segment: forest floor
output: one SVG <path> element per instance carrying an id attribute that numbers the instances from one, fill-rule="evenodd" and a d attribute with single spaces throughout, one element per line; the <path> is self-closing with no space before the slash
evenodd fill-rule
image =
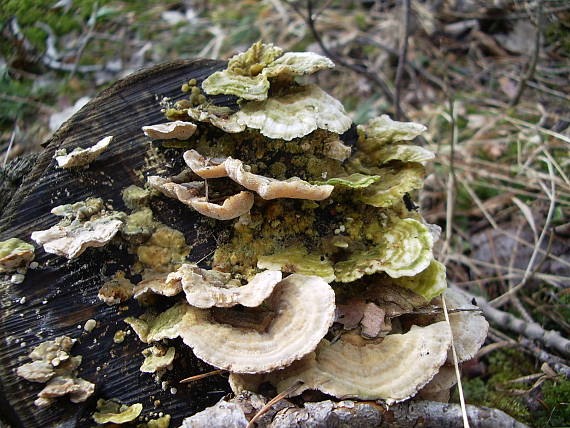
<path id="1" fill-rule="evenodd" d="M 76 110 L 106 86 L 140 68 L 179 58 L 205 57 L 225 59 L 260 39 L 288 50 L 309 50 L 328 54 L 338 65 L 334 71 L 319 73 L 318 84 L 341 101 L 357 124 L 384 113 L 428 125 L 424 144 L 438 153 L 418 202 L 426 219 L 444 229 L 437 257 L 447 265 L 448 281 L 490 301 L 487 316 L 493 318 L 488 340 L 475 359 L 463 367 L 463 390 L 467 403 L 498 408 L 531 426 L 570 426 L 570 350 L 564 338 L 570 336 L 570 6 L 564 0 L 501 0 L 487 2 L 473 0 L 411 1 L 392 0 L 380 1 L 316 1 L 309 10 L 309 2 L 273 0 L 196 1 L 36 0 L 3 0 L 0 15 L 2 34 L 0 65 L 0 167 L 25 153 L 41 150 L 41 144 Z M 537 324 L 549 333 L 532 336 Z"/>

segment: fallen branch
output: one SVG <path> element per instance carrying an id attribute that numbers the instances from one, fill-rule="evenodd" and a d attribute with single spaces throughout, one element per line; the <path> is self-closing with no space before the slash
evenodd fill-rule
<path id="1" fill-rule="evenodd" d="M 522 335 L 530 339 L 539 341 L 543 343 L 547 346 L 554 349 L 569 358 L 570 354 L 570 341 L 562 336 L 556 331 L 543 329 L 538 323 L 528 323 L 508 313 L 492 307 L 487 300 L 479 296 L 475 296 L 467 291 L 454 287 L 457 290 L 462 293 L 470 299 L 475 299 L 476 305 L 480 308 L 487 319 L 491 322 L 501 327 Z"/>
<path id="2" fill-rule="evenodd" d="M 463 424 L 460 405 L 426 401 L 409 401 L 393 405 L 387 408 L 373 401 L 360 402 L 351 400 L 335 402 L 329 400 L 318 402 L 305 402 L 300 409 L 285 399 L 275 404 L 261 417 L 257 421 L 257 428 L 341 427 L 414 427 L 419 426 L 445 428 L 454 428 Z M 227 426 L 245 428 L 252 411 L 258 410 L 266 402 L 262 396 L 246 391 L 229 400 L 223 399 L 213 406 L 184 420 L 180 428 L 188 428 L 198 426 Z M 505 413 L 495 409 L 466 405 L 466 412 L 470 423 L 479 428 L 522 428 L 527 427 Z"/>
<path id="3" fill-rule="evenodd" d="M 525 338 L 519 338 L 519 344 L 531 353 L 534 357 L 543 362 L 548 364 L 555 372 L 563 376 L 567 379 L 570 379 L 570 367 L 565 364 L 561 358 L 555 356 L 550 354 L 539 347 L 530 340 Z"/>

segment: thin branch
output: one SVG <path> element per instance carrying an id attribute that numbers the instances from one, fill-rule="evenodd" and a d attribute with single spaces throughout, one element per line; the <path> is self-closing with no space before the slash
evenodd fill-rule
<path id="1" fill-rule="evenodd" d="M 301 381 L 297 381 L 297 382 L 284 391 L 279 394 L 265 404 L 254 416 L 248 423 L 247 428 L 253 428 L 256 421 L 264 414 L 275 404 L 286 397 L 293 392 L 305 382 Z"/>
<path id="2" fill-rule="evenodd" d="M 485 316 L 488 320 L 501 327 L 522 335 L 533 340 L 537 340 L 554 349 L 567 357 L 570 357 L 570 340 L 565 338 L 557 331 L 543 329 L 538 323 L 528 323 L 516 317 L 511 314 L 492 307 L 487 300 L 482 297 L 474 295 L 464 290 L 454 287 L 470 299 L 475 299 L 477 305 L 482 311 Z"/>
<path id="3" fill-rule="evenodd" d="M 516 106 L 519 102 L 522 95 L 526 87 L 527 83 L 533 76 L 536 68 L 539 56 L 540 50 L 540 45 L 542 29 L 542 20 L 543 0 L 537 0 L 538 5 L 537 10 L 537 24 L 535 42 L 534 47 L 533 54 L 528 65 L 526 72 L 520 81 L 515 95 L 511 101 L 510 104 L 511 107 Z"/>
<path id="4" fill-rule="evenodd" d="M 5 167 L 8 161 L 9 157 L 9 155 L 11 151 L 15 137 L 18 132 L 18 128 L 17 121 L 14 121 L 14 128 L 12 132 L 8 147 L 3 161 L 2 167 Z"/>
<path id="5" fill-rule="evenodd" d="M 403 34 L 401 38 L 400 48 L 398 56 L 398 64 L 396 72 L 394 101 L 395 107 L 395 116 L 396 120 L 401 120 L 402 115 L 401 102 L 401 91 L 402 87 L 404 70 L 406 66 L 408 46 L 410 14 L 410 0 L 403 0 L 403 19 L 404 23 L 403 28 Z"/>
<path id="6" fill-rule="evenodd" d="M 567 379 L 570 379 L 570 368 L 568 365 L 564 364 L 564 360 L 549 353 L 545 351 L 535 344 L 529 339 L 525 338 L 520 338 L 519 343 L 522 347 L 526 348 L 534 357 L 543 362 L 548 364 L 557 373 L 563 376 Z"/>
<path id="7" fill-rule="evenodd" d="M 68 78 L 70 79 L 74 76 L 77 71 L 79 66 L 79 62 L 84 51 L 92 37 L 95 25 L 97 20 L 98 2 L 95 2 L 92 9 L 92 12 L 88 21 L 88 30 L 82 40 L 78 50 L 76 54 L 76 58 L 72 69 Z"/>
<path id="8" fill-rule="evenodd" d="M 378 75 L 367 70 L 365 66 L 361 64 L 354 64 L 346 61 L 338 55 L 330 50 L 324 43 L 315 26 L 315 17 L 313 13 L 313 4 L 312 0 L 307 0 L 307 14 L 305 15 L 298 5 L 290 1 L 285 2 L 300 16 L 305 20 L 310 31 L 313 37 L 325 55 L 327 56 L 337 63 L 355 72 L 364 76 L 368 79 L 383 92 L 385 97 L 393 104 L 395 100 L 394 95 L 386 83 Z M 407 116 L 402 115 L 408 120 Z"/>

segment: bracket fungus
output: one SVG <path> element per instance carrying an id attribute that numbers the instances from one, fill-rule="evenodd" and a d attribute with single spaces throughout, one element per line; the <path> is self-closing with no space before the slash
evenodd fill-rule
<path id="1" fill-rule="evenodd" d="M 359 139 L 359 147 L 361 146 L 362 150 L 367 151 L 366 149 L 393 142 L 402 141 L 410 141 L 417 137 L 427 130 L 425 126 L 417 123 L 409 122 L 400 122 L 392 120 L 387 114 L 382 116 L 372 119 L 365 125 L 358 125 Z"/>
<path id="2" fill-rule="evenodd" d="M 350 128 L 352 122 L 340 102 L 315 85 L 300 86 L 294 91 L 278 96 L 271 97 L 260 103 L 254 102 L 244 103 L 236 114 L 238 123 L 242 124 L 249 128 L 258 129 L 264 136 L 275 139 L 279 138 L 287 141 L 307 135 L 318 129 L 324 129 L 341 135 Z"/>
<path id="3" fill-rule="evenodd" d="M 227 158 L 224 162 L 228 177 L 248 189 L 254 191 L 265 200 L 281 198 L 289 198 L 315 200 L 322 200 L 329 197 L 334 187 L 330 185 L 313 185 L 295 177 L 283 181 L 269 178 L 246 171 L 242 161 L 237 159 Z"/>
<path id="4" fill-rule="evenodd" d="M 470 304 L 467 298 L 458 291 L 449 287 L 443 294 L 448 309 L 463 309 L 467 310 L 449 314 L 449 319 L 453 335 L 454 345 L 459 363 L 473 359 L 477 352 L 481 347 L 486 339 L 489 326 L 488 322 L 482 314 L 477 306 Z M 449 361 L 453 361 L 450 353 L 448 357 Z"/>
<path id="5" fill-rule="evenodd" d="M 34 258 L 34 246 L 25 242 L 17 238 L 12 238 L 0 242 L 0 273 L 8 272 L 12 272 L 20 268 L 26 268 Z"/>
<path id="6" fill-rule="evenodd" d="M 57 163 L 59 168 L 70 168 L 84 166 L 89 164 L 95 160 L 100 154 L 108 148 L 114 136 L 107 136 L 92 146 L 86 149 L 80 148 L 76 148 L 68 154 L 66 149 L 57 150 L 54 157 Z"/>
<path id="7" fill-rule="evenodd" d="M 151 187 L 161 192 L 166 196 L 176 199 L 203 215 L 220 220 L 231 220 L 247 213 L 253 205 L 254 201 L 254 197 L 252 193 L 246 191 L 242 191 L 225 199 L 221 205 L 208 201 L 206 197 L 201 195 L 201 190 L 206 186 L 201 182 L 184 183 L 180 184 L 158 176 L 150 176 L 146 178 Z"/>
<path id="8" fill-rule="evenodd" d="M 424 327 L 413 326 L 407 333 L 387 335 L 381 343 L 356 346 L 345 342 L 341 339 L 333 343 L 323 340 L 314 353 L 287 368 L 272 373 L 264 377 L 235 376 L 231 383 L 238 389 L 236 393 L 246 384 L 249 388 L 267 380 L 276 386 L 279 392 L 286 390 L 299 381 L 304 383 L 293 392 L 297 395 L 308 389 L 315 389 L 338 398 L 382 399 L 389 403 L 402 401 L 414 395 L 435 376 L 447 358 L 447 352 L 451 342 L 451 331 L 444 321 Z"/>
<path id="9" fill-rule="evenodd" d="M 282 279 L 282 272 L 268 270 L 255 275 L 246 285 L 242 285 L 238 280 L 232 279 L 230 274 L 216 271 L 203 269 L 194 264 L 183 264 L 176 272 L 169 275 L 170 280 L 178 279 L 181 283 L 189 305 L 200 308 L 221 307 L 230 307 L 238 304 L 247 307 L 257 307 L 267 298 L 271 295 L 275 287 Z"/>
<path id="10" fill-rule="evenodd" d="M 46 383 L 45 387 L 39 392 L 34 404 L 39 407 L 49 406 L 57 397 L 68 395 L 71 402 L 76 403 L 85 401 L 94 391 L 96 385 L 76 376 L 77 369 L 82 361 L 82 356 L 71 356 L 70 350 L 77 341 L 66 336 L 60 336 L 53 340 L 44 342 L 35 347 L 29 355 L 32 361 L 17 368 L 17 375 L 33 382 Z"/>
<path id="11" fill-rule="evenodd" d="M 170 139 L 187 140 L 196 132 L 197 126 L 193 122 L 180 121 L 176 121 L 141 127 L 145 135 L 153 139 Z"/>
<path id="12" fill-rule="evenodd" d="M 65 217 L 59 223 L 47 230 L 32 232 L 31 239 L 42 246 L 46 252 L 66 257 L 70 259 L 80 256 L 88 247 L 101 247 L 108 243 L 119 231 L 123 225 L 125 214 L 121 212 L 107 211 L 101 198 L 89 198 L 83 202 L 55 207 L 51 212 L 56 215 Z"/>
<path id="13" fill-rule="evenodd" d="M 214 73 L 202 82 L 202 87 L 206 93 L 211 95 L 222 94 L 234 95 L 243 99 L 261 101 L 267 98 L 267 93 L 269 89 L 269 82 L 265 76 L 261 72 L 265 67 L 271 63 L 283 53 L 282 49 L 271 44 L 265 44 L 258 42 L 253 45 L 245 52 L 236 55 L 229 60 L 227 69 Z"/>
<path id="14" fill-rule="evenodd" d="M 137 403 L 130 406 L 124 405 L 114 400 L 109 400 L 99 399 L 97 402 L 97 411 L 92 416 L 93 420 L 98 424 L 106 424 L 110 423 L 115 424 L 121 424 L 133 421 L 139 416 L 143 408 L 142 404 Z"/>
<path id="15" fill-rule="evenodd" d="M 175 347 L 168 347 L 167 349 L 161 346 L 154 345 L 142 351 L 142 353 L 145 359 L 139 370 L 144 373 L 153 373 L 160 370 L 164 369 L 171 365 L 174 360 L 175 354 Z"/>
<path id="16" fill-rule="evenodd" d="M 136 260 L 128 277 L 141 278 L 135 286 L 120 272 L 100 289 L 99 298 L 112 305 L 133 296 L 147 309 L 143 316 L 124 318 L 147 348 L 141 372 L 159 373 L 177 363 L 181 342 L 192 349 L 194 357 L 229 372 L 233 390 L 257 389 L 262 382 L 272 383 L 279 392 L 295 395 L 312 388 L 334 396 L 399 402 L 418 394 L 445 398 L 452 333 L 461 362 L 473 357 L 484 341 L 488 323 L 463 299 L 447 289 L 445 267 L 434 259 L 433 248 L 437 228 L 427 224 L 411 200 L 424 183 L 425 163 L 435 155 L 411 141 L 427 129 L 422 124 L 394 121 L 385 115 L 357 127 L 358 141 L 352 145 L 351 120 L 340 102 L 315 85 L 293 78 L 333 67 L 331 60 L 313 53 L 285 53 L 275 46 L 258 42 L 247 51 L 231 58 L 226 69 L 209 75 L 200 85 L 207 95 L 230 94 L 239 97 L 233 108 L 216 105 L 216 98 L 206 98 L 194 78 L 180 88 L 190 96 L 174 103 L 165 98 L 161 104 L 169 123 L 142 128 L 150 138 L 185 140 L 184 149 L 161 170 L 186 164 L 179 176 L 147 176 L 147 190 L 131 185 L 122 194 L 131 215 L 107 209 L 101 198 L 56 207 L 51 212 L 64 218 L 49 230 L 34 232 L 31 237 L 49 252 L 74 258 L 90 246 L 102 246 L 118 233 Z M 151 206 L 172 203 L 150 199 L 160 193 L 189 207 L 203 215 L 226 223 L 200 219 L 185 232 L 195 247 L 217 243 L 211 255 L 193 264 L 187 260 L 191 249 L 182 233 L 155 220 Z M 107 422 L 130 421 L 139 416 L 142 406 L 126 408 L 116 403 L 108 413 L 101 402 L 99 420 Z M 29 378 L 51 381 L 55 368 L 45 361 L 33 362 L 29 367 Z M 442 319 L 440 300 L 443 292 L 449 307 L 470 310 L 450 314 L 450 325 Z M 61 387 L 71 392 L 75 384 L 63 379 Z M 60 364 L 79 364 L 73 356 Z M 197 126 L 185 119 L 199 121 L 200 133 L 195 133 Z M 182 144 L 171 144 L 172 153 Z M 143 298 L 152 293 L 162 297 Z"/>
<path id="17" fill-rule="evenodd" d="M 277 269 L 289 273 L 297 273 L 305 275 L 311 275 L 320 277 L 324 280 L 329 283 L 335 280 L 334 270 L 330 261 L 320 255 L 314 254 L 309 254 L 306 249 L 298 247 L 293 247 L 271 255 L 258 257 L 257 267 L 261 269 Z"/>
<path id="18" fill-rule="evenodd" d="M 268 92 L 271 85 L 270 79 L 290 81 L 294 76 L 312 74 L 320 70 L 333 68 L 334 64 L 331 60 L 323 56 L 310 52 L 288 52 L 284 54 L 282 49 L 271 44 L 265 44 L 261 42 L 257 42 L 245 52 L 236 55 L 228 60 L 228 66 L 225 70 L 213 73 L 202 82 L 202 87 L 206 93 L 211 95 L 222 94 L 234 95 L 242 99 L 260 102 L 268 99 Z"/>
<path id="19" fill-rule="evenodd" d="M 386 232 L 382 237 L 382 243 L 367 251 L 351 255 L 348 260 L 339 262 L 334 265 L 337 282 L 351 282 L 363 276 L 378 272 L 384 272 L 394 279 L 404 276 L 414 276 L 420 273 L 429 266 L 433 258 L 432 250 L 433 240 L 431 233 L 425 225 L 414 219 L 409 218 L 396 221 Z"/>
<path id="20" fill-rule="evenodd" d="M 184 317 L 179 333 L 185 344 L 191 347 L 195 355 L 210 364 L 237 373 L 261 373 L 271 371 L 288 365 L 313 351 L 332 325 L 335 310 L 334 293 L 331 287 L 319 277 L 293 274 L 278 283 L 269 299 L 265 302 L 274 311 L 274 317 L 269 326 L 261 332 L 251 328 L 242 328 L 215 321 L 210 312 L 203 309 L 191 308 L 188 316 Z"/>
<path id="21" fill-rule="evenodd" d="M 184 160 L 190 169 L 196 174 L 202 178 L 206 179 L 228 177 L 224 163 L 226 159 L 218 158 L 211 159 L 203 156 L 194 149 L 184 152 L 183 156 Z"/>

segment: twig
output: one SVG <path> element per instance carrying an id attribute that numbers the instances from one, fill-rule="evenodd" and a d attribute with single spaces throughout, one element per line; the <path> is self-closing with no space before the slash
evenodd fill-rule
<path id="1" fill-rule="evenodd" d="M 223 373 L 227 371 L 228 370 L 221 369 L 217 369 L 219 370 L 214 370 L 209 372 L 193 376 L 183 379 L 178 382 L 181 384 L 188 383 L 206 378 L 215 375 Z"/>
<path id="2" fill-rule="evenodd" d="M 80 59 L 92 36 L 97 19 L 98 2 L 96 1 L 92 8 L 92 12 L 88 21 L 88 30 L 83 38 L 76 54 L 76 58 L 72 69 L 68 78 L 70 79 L 74 76 L 78 69 Z"/>
<path id="3" fill-rule="evenodd" d="M 463 391 L 457 355 L 453 339 L 453 333 L 451 336 L 451 348 L 453 359 L 458 388 L 459 396 L 461 407 L 463 419 L 463 424 L 464 428 L 469 428 L 469 421 L 467 415 L 466 406 Z M 441 298 L 445 319 L 451 331 L 451 326 L 447 309 L 445 297 L 442 294 Z"/>
<path id="4" fill-rule="evenodd" d="M 547 257 L 545 256 L 540 264 L 533 270 L 534 261 L 538 254 L 538 253 L 551 222 L 556 205 L 556 186 L 554 180 L 552 180 L 550 194 L 548 195 L 551 201 L 545 223 L 537 242 L 536 243 L 525 271 L 525 275 L 521 281 L 515 286 L 511 288 L 507 292 L 490 302 L 493 306 L 499 306 L 511 295 L 521 289 L 538 270 Z M 546 161 L 551 178 L 554 175 L 553 168 L 549 161 Z M 547 255 L 551 252 L 547 251 Z"/>
<path id="5" fill-rule="evenodd" d="M 18 128 L 17 121 L 14 121 L 14 128 L 12 132 L 8 147 L 6 151 L 6 152 L 2 166 L 3 167 L 5 167 L 7 163 L 12 146 L 16 135 L 18 131 Z"/>
<path id="6" fill-rule="evenodd" d="M 396 72 L 395 83 L 394 103 L 395 105 L 395 116 L 396 120 L 401 120 L 402 115 L 401 102 L 401 93 L 403 73 L 406 65 L 408 46 L 410 11 L 410 0 L 403 0 L 403 19 L 404 23 L 402 31 L 403 33 L 401 40 L 398 58 L 398 63 Z"/>
<path id="7" fill-rule="evenodd" d="M 440 78 L 429 72 L 423 67 L 418 65 L 414 61 L 406 60 L 406 66 L 416 71 L 426 79 L 441 89 L 445 89 L 445 84 Z M 369 37 L 363 36 L 359 36 L 354 39 L 354 41 L 360 44 L 369 44 L 377 47 L 385 51 L 393 56 L 398 57 L 399 53 L 396 49 L 384 44 Z"/>
<path id="8" fill-rule="evenodd" d="M 475 299 L 477 305 L 482 311 L 486 318 L 497 325 L 532 339 L 537 340 L 554 349 L 567 357 L 570 356 L 570 341 L 562 336 L 557 331 L 549 330 L 544 330 L 538 323 L 528 323 L 508 313 L 492 307 L 487 300 L 482 297 L 475 296 L 464 290 L 454 287 L 457 290 L 467 296 L 470 300 Z"/>
<path id="9" fill-rule="evenodd" d="M 533 343 L 530 339 L 524 338 L 519 338 L 519 344 L 531 353 L 535 357 L 542 362 L 546 363 L 550 366 L 559 374 L 563 376 L 567 379 L 570 379 L 570 368 L 568 365 L 564 364 L 564 360 L 553 355 L 545 351 Z"/>
<path id="10" fill-rule="evenodd" d="M 533 129 L 550 136 L 560 139 L 560 140 L 570 144 L 570 138 L 564 135 L 554 131 L 541 127 L 541 126 L 512 117 L 508 116 L 504 116 L 503 119 L 509 122 L 514 124 L 519 125 Z"/>
<path id="11" fill-rule="evenodd" d="M 449 94 L 449 113 L 451 125 L 450 155 L 449 158 L 449 169 L 447 185 L 446 212 L 446 236 L 442 252 L 446 258 L 451 244 L 451 238 L 453 226 L 454 210 L 455 206 L 456 186 L 457 180 L 455 172 L 455 149 L 458 136 L 455 110 L 453 97 Z"/>
<path id="12" fill-rule="evenodd" d="M 269 410 L 275 404 L 286 397 L 286 396 L 294 391 L 305 382 L 301 381 L 297 381 L 297 382 L 284 391 L 277 395 L 272 399 L 265 404 L 254 416 L 248 423 L 247 428 L 253 428 L 255 422 Z"/>
<path id="13" fill-rule="evenodd" d="M 462 181 L 463 185 L 473 200 L 482 212 L 489 223 L 497 232 L 502 234 L 530 248 L 532 248 L 542 254 L 547 254 L 551 258 L 564 265 L 570 267 L 570 262 L 560 257 L 550 254 L 546 251 L 535 245 L 521 238 L 519 238 L 514 234 L 500 228 L 484 206 L 480 199 L 476 194 L 471 187 L 466 181 Z"/>
<path id="14" fill-rule="evenodd" d="M 313 11 L 313 4 L 312 0 L 307 0 L 307 12 L 306 16 L 294 2 L 286 1 L 289 6 L 306 21 L 308 27 L 313 37 L 325 55 L 332 59 L 340 65 L 350 69 L 355 72 L 364 76 L 368 79 L 383 92 L 385 96 L 390 102 L 394 103 L 394 95 L 386 83 L 375 74 L 367 70 L 367 68 L 363 65 L 350 63 L 346 61 L 338 55 L 331 51 L 324 43 L 315 26 Z M 407 120 L 409 120 L 405 114 L 402 116 Z"/>
<path id="15" fill-rule="evenodd" d="M 537 10 L 537 24 L 535 42 L 534 47 L 533 54 L 528 65 L 527 70 L 521 79 L 517 88 L 517 91 L 514 96 L 510 103 L 511 108 L 512 107 L 516 106 L 519 102 L 522 95 L 526 87 L 527 81 L 531 79 L 534 74 L 537 64 L 539 56 L 540 49 L 540 45 L 542 29 L 542 16 L 543 0 L 537 0 L 538 5 Z"/>
<path id="16" fill-rule="evenodd" d="M 0 99 L 4 99 L 10 101 L 12 101 L 24 104 L 32 105 L 36 107 L 40 110 L 46 113 L 52 113 L 56 111 L 56 109 L 48 105 L 34 100 L 26 97 L 22 97 L 14 95 L 6 94 L 0 94 Z"/>

